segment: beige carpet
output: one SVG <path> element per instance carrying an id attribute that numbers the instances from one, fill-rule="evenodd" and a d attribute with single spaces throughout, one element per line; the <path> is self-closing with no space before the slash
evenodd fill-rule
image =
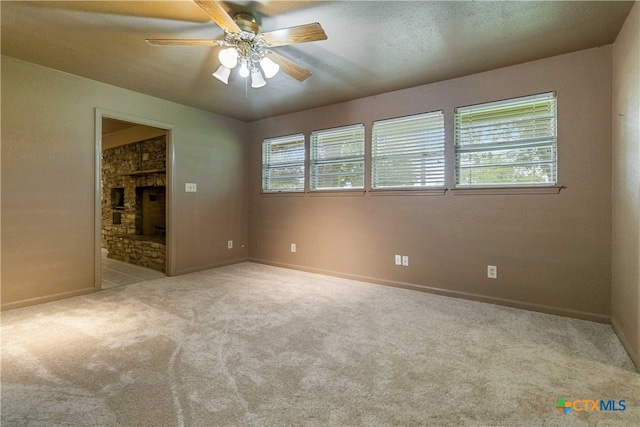
<path id="1" fill-rule="evenodd" d="M 248 263 L 213 270 L 119 287 L 82 297 L 2 313 L 1 426 L 227 426 L 424 425 L 435 426 L 640 425 L 640 378 L 610 326 L 605 325 Z M 558 399 L 626 400 L 626 411 L 562 412 L 554 409 Z"/>

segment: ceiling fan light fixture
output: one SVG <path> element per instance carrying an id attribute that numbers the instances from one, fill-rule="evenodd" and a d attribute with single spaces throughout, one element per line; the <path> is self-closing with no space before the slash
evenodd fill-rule
<path id="1" fill-rule="evenodd" d="M 280 68 L 280 66 L 269 58 L 265 56 L 260 60 L 260 64 L 264 73 L 266 78 L 270 79 L 271 78 L 277 74 Z"/>
<path id="2" fill-rule="evenodd" d="M 251 81 L 252 79 L 251 87 L 254 88 L 258 88 L 262 87 L 266 85 L 266 82 L 263 77 L 259 69 L 254 67 L 251 71 Z"/>
<path id="3" fill-rule="evenodd" d="M 228 84 L 228 80 L 230 75 L 231 69 L 223 65 L 220 65 L 220 66 L 212 75 L 220 81 L 224 83 L 224 84 Z"/>
<path id="4" fill-rule="evenodd" d="M 230 47 L 225 49 L 220 50 L 218 56 L 221 64 L 230 69 L 232 69 L 237 65 L 238 61 L 238 55 L 237 51 L 235 47 Z"/>

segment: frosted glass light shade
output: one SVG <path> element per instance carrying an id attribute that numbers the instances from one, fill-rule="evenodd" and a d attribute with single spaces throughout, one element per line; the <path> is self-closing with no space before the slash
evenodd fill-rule
<path id="1" fill-rule="evenodd" d="M 277 74 L 280 68 L 278 64 L 277 64 L 269 58 L 268 57 L 264 57 L 260 60 L 260 64 L 264 72 L 266 78 L 271 78 Z"/>
<path id="2" fill-rule="evenodd" d="M 231 70 L 223 65 L 221 65 L 212 75 L 223 83 L 228 84 L 228 80 L 230 75 Z"/>
<path id="3" fill-rule="evenodd" d="M 249 69 L 247 64 L 246 61 L 240 61 L 241 66 L 240 64 L 239 74 L 240 76 L 245 78 L 249 76 Z"/>
<path id="4" fill-rule="evenodd" d="M 251 76 L 252 82 L 251 86 L 254 88 L 258 88 L 262 87 L 266 85 L 266 82 L 262 76 L 261 71 L 257 68 L 255 68 L 251 70 Z"/>
<path id="5" fill-rule="evenodd" d="M 235 48 L 231 47 L 220 51 L 218 56 L 221 64 L 230 69 L 234 68 L 237 64 L 238 60 L 238 54 Z"/>

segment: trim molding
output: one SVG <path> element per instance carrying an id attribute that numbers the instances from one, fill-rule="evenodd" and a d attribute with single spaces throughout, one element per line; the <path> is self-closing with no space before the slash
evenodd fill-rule
<path id="1" fill-rule="evenodd" d="M 622 330 L 614 318 L 612 316 L 611 321 L 611 325 L 614 331 L 620 340 L 623 346 L 629 355 L 635 365 L 636 370 L 640 372 L 640 356 L 632 346 L 626 336 L 622 331 Z"/>
<path id="2" fill-rule="evenodd" d="M 1 305 L 0 308 L 2 311 L 25 307 L 40 304 L 73 297 L 94 293 L 96 291 L 94 286 L 78 290 L 59 293 L 56 294 L 22 300 Z"/>
<path id="3" fill-rule="evenodd" d="M 94 238 L 94 281 L 95 291 L 101 291 L 101 241 L 102 219 L 101 187 L 102 159 L 102 118 L 114 119 L 162 129 L 166 132 L 166 180 L 165 184 L 166 190 L 166 201 L 165 205 L 166 219 L 166 250 L 165 273 L 170 277 L 176 274 L 173 270 L 175 255 L 174 251 L 173 202 L 174 182 L 173 184 L 174 155 L 173 132 L 175 125 L 99 108 L 95 108 L 95 143 L 94 166 L 94 219 L 95 223 Z"/>
<path id="4" fill-rule="evenodd" d="M 608 324 L 611 324 L 611 317 L 606 315 L 543 305 L 529 303 L 520 301 L 487 296 L 410 283 L 382 279 L 371 277 L 337 272 L 333 271 L 264 260 L 250 257 L 247 261 L 268 265 L 302 271 L 321 274 L 348 279 L 361 281 L 381 285 L 419 291 L 444 296 L 457 298 L 532 311 L 561 316 L 574 318 Z"/>

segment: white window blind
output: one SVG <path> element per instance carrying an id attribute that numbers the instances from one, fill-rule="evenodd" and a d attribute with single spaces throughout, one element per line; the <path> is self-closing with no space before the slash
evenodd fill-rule
<path id="1" fill-rule="evenodd" d="M 305 141 L 303 133 L 294 135 L 273 138 L 264 140 L 263 144 L 262 161 L 262 184 L 263 191 L 300 191 L 304 190 L 305 171 L 304 163 L 305 159 Z"/>
<path id="2" fill-rule="evenodd" d="M 359 124 L 338 128 L 311 132 L 311 162 L 312 166 L 310 187 L 312 190 L 333 189 L 364 188 L 364 128 L 363 124 Z"/>
<path id="3" fill-rule="evenodd" d="M 455 118 L 455 142 L 456 186 L 506 186 L 510 185 L 529 186 L 555 185 L 557 181 L 556 154 L 557 135 L 556 104 L 555 93 L 546 93 L 521 98 L 457 108 Z"/>
<path id="4" fill-rule="evenodd" d="M 374 122 L 372 130 L 372 188 L 394 188 L 435 187 L 444 186 L 444 115 L 442 111 L 385 120 Z"/>

